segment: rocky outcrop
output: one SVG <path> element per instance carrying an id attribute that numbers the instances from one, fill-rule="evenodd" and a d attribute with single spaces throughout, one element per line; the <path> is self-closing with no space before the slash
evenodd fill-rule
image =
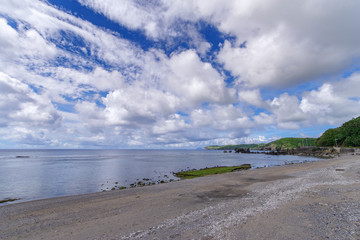
<path id="1" fill-rule="evenodd" d="M 235 153 L 250 153 L 250 149 L 248 147 L 247 149 L 243 148 L 237 148 L 233 151 L 235 151 Z"/>
<path id="2" fill-rule="evenodd" d="M 345 153 L 344 151 L 338 150 L 332 147 L 297 147 L 299 148 L 287 149 L 281 149 L 277 148 L 265 154 L 274 155 L 289 155 L 308 156 L 312 156 L 322 158 L 331 158 L 337 156 L 341 153 Z"/>

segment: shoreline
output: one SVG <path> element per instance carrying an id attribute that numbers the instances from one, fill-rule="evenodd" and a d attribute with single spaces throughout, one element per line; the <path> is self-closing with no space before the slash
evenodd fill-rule
<path id="1" fill-rule="evenodd" d="M 30 184 L 31 180 L 26 183 L 23 182 L 28 178 L 18 179 L 13 177 L 17 182 L 18 186 L 29 186 L 23 191 L 17 191 L 17 189 L 8 189 L 4 194 L 0 191 L 1 198 L 0 199 L 0 206 L 37 200 L 77 195 L 110 191 L 117 191 L 132 188 L 149 186 L 182 180 L 174 175 L 175 173 L 184 171 L 223 166 L 236 166 L 239 164 L 251 163 L 252 168 L 270 167 L 289 164 L 293 164 L 299 161 L 304 162 L 322 160 L 319 158 L 315 158 L 311 156 L 300 156 L 298 159 L 294 156 L 281 160 L 282 157 L 278 157 L 280 161 L 278 163 L 276 155 L 274 160 L 261 153 L 258 160 L 252 161 L 252 156 L 248 157 L 247 154 L 242 154 L 238 158 L 235 154 L 231 158 L 233 162 L 223 165 L 223 160 L 215 160 L 215 164 L 209 161 L 203 166 L 194 167 L 190 162 L 181 168 L 176 169 L 165 168 L 168 170 L 162 173 L 139 175 L 138 173 L 136 177 L 128 175 L 131 178 L 114 177 L 114 175 L 104 178 L 103 181 L 91 181 L 90 179 L 86 179 L 86 183 L 89 180 L 91 186 L 88 190 L 86 185 L 79 185 L 77 192 L 72 189 L 69 192 L 63 191 L 54 195 L 52 189 L 65 189 L 68 184 L 76 183 L 79 179 L 73 179 L 72 182 L 65 182 L 64 184 L 60 185 L 53 181 L 47 185 L 47 190 L 40 194 L 33 194 L 28 189 L 33 189 L 34 184 Z M 218 159 L 222 159 L 222 156 L 217 156 Z M 32 158 L 32 156 L 28 156 L 27 157 Z M 227 155 L 224 159 L 227 159 Z M 79 180 L 85 180 L 80 178 Z"/>
<path id="2" fill-rule="evenodd" d="M 55 198 L 16 203 L 0 206 L 0 229 L 4 239 L 126 239 L 139 239 L 144 238 L 165 239 L 169 238 L 178 239 L 199 239 L 206 236 L 210 239 L 232 239 L 239 234 L 246 239 L 305 239 L 335 234 L 334 229 L 324 226 L 324 230 L 314 229 L 316 225 L 302 224 L 318 218 L 310 214 L 318 210 L 327 209 L 344 215 L 337 220 L 327 216 L 332 222 L 342 225 L 347 224 L 346 229 L 354 229 L 345 233 L 340 229 L 338 234 L 356 239 L 360 237 L 360 215 L 360 204 L 353 199 L 360 199 L 360 160 L 359 156 L 343 155 L 336 158 L 307 163 L 302 163 L 216 175 L 145 187 Z M 292 222 L 300 224 L 299 229 L 294 229 L 288 224 Z M 282 225 L 280 231 L 275 223 Z M 303 235 L 297 235 L 302 228 Z M 344 203 L 348 204 L 345 212 L 342 208 L 346 207 Z M 270 218 L 274 221 L 265 221 Z"/>

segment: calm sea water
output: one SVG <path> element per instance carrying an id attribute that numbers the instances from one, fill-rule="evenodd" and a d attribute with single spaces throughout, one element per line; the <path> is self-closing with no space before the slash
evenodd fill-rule
<path id="1" fill-rule="evenodd" d="M 21 198 L 15 202 L 96 192 L 112 189 L 115 185 L 129 187 L 131 183 L 147 178 L 154 181 L 176 179 L 171 173 L 187 169 L 197 169 L 216 166 L 231 166 L 249 163 L 253 168 L 271 166 L 308 161 L 317 161 L 317 158 L 293 156 L 273 156 L 261 154 L 246 154 L 224 153 L 220 151 L 192 150 L 0 150 L 0 200 L 7 198 Z"/>

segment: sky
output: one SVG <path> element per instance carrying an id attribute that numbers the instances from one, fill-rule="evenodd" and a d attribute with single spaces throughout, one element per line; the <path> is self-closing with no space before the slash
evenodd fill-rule
<path id="1" fill-rule="evenodd" d="M 326 129 L 337 127 L 360 114 L 360 1 L 346 0 L 196 0 L 148 0 L 2 0 L 0 7 L 0 148 L 163 148 L 201 148 L 208 145 L 255 143 L 269 142 L 282 137 L 319 137 Z"/>

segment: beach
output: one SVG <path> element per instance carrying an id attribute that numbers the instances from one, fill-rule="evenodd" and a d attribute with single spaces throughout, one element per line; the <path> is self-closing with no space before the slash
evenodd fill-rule
<path id="1" fill-rule="evenodd" d="M 360 156 L 344 155 L 336 158 L 313 162 L 242 171 L 144 187 L 41 200 L 12 204 L 0 207 L 0 239 L 360 239 Z"/>

